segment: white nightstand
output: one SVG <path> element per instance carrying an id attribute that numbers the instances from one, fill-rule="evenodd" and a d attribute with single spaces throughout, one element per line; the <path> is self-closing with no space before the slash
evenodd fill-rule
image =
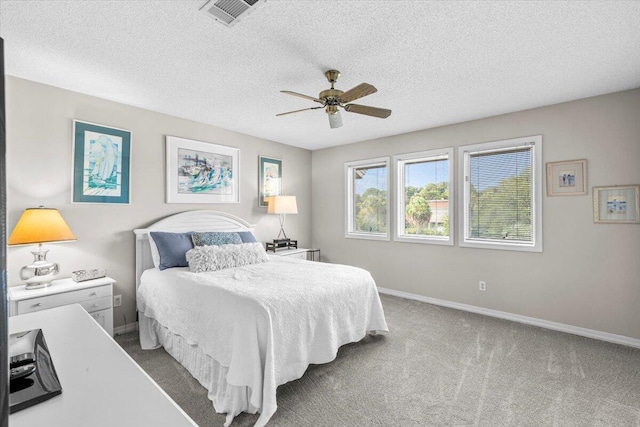
<path id="1" fill-rule="evenodd" d="M 49 287 L 32 290 L 26 290 L 24 285 L 8 288 L 8 295 L 10 316 L 14 316 L 43 310 L 55 307 L 78 303 L 113 337 L 113 285 L 116 281 L 111 278 L 105 277 L 81 282 L 75 282 L 70 278 L 55 280 Z"/>
<path id="2" fill-rule="evenodd" d="M 267 251 L 268 254 L 272 255 L 288 257 L 298 259 L 313 261 L 320 261 L 320 249 L 292 248 L 286 248 L 284 249 L 276 250 L 276 252 L 271 251 Z"/>

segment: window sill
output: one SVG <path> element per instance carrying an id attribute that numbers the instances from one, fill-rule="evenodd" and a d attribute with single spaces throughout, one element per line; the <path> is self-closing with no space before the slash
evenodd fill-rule
<path id="1" fill-rule="evenodd" d="M 460 242 L 459 245 L 461 247 L 487 249 L 505 250 L 512 251 L 535 252 L 542 253 L 542 245 L 528 244 L 509 243 L 486 241 L 470 241 L 466 240 Z"/>
<path id="2" fill-rule="evenodd" d="M 419 236 L 403 235 L 399 235 L 394 238 L 394 241 L 404 243 L 430 244 L 437 245 L 444 245 L 453 246 L 453 240 L 451 237 Z"/>
<path id="3" fill-rule="evenodd" d="M 389 235 L 384 234 L 362 233 L 347 233 L 346 235 L 345 233 L 345 238 L 356 239 L 369 240 L 390 241 L 390 239 Z"/>

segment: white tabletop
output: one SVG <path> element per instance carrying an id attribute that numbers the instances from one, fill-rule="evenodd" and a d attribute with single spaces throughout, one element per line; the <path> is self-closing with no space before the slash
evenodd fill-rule
<path id="1" fill-rule="evenodd" d="M 9 422 L 11 427 L 31 426 L 100 427 L 156 426 L 189 427 L 197 426 L 87 313 L 80 305 L 75 304 L 9 318 L 9 334 L 38 328 L 42 330 L 63 390 L 62 394 L 36 405 L 10 415 Z"/>

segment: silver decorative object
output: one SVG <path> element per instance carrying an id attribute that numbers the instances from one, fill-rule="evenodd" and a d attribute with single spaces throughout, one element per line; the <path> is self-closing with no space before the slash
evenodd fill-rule
<path id="1" fill-rule="evenodd" d="M 91 270 L 81 270 L 73 271 L 71 275 L 72 279 L 76 282 L 80 282 L 105 277 L 106 275 L 106 269 L 93 269 Z"/>
<path id="2" fill-rule="evenodd" d="M 35 256 L 32 264 L 22 267 L 19 274 L 20 279 L 24 281 L 26 289 L 35 289 L 49 286 L 59 271 L 59 265 L 56 263 L 47 261 L 46 256 L 48 250 L 39 245 L 38 249 L 30 252 Z"/>

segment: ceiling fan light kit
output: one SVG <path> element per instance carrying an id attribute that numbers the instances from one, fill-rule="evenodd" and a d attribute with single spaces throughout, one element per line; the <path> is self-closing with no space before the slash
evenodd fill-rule
<path id="1" fill-rule="evenodd" d="M 329 70 L 325 72 L 325 76 L 331 85 L 331 88 L 320 92 L 318 98 L 294 92 L 282 90 L 281 92 L 287 94 L 307 99 L 322 104 L 320 107 L 313 107 L 277 114 L 277 116 L 281 116 L 304 111 L 324 108 L 328 116 L 331 129 L 338 128 L 343 125 L 340 113 L 339 107 L 344 109 L 345 111 L 379 118 L 386 118 L 390 116 L 392 110 L 356 104 L 350 104 L 350 102 L 363 97 L 378 92 L 374 86 L 367 83 L 363 83 L 345 92 L 334 88 L 334 85 L 340 76 L 339 70 Z"/>

